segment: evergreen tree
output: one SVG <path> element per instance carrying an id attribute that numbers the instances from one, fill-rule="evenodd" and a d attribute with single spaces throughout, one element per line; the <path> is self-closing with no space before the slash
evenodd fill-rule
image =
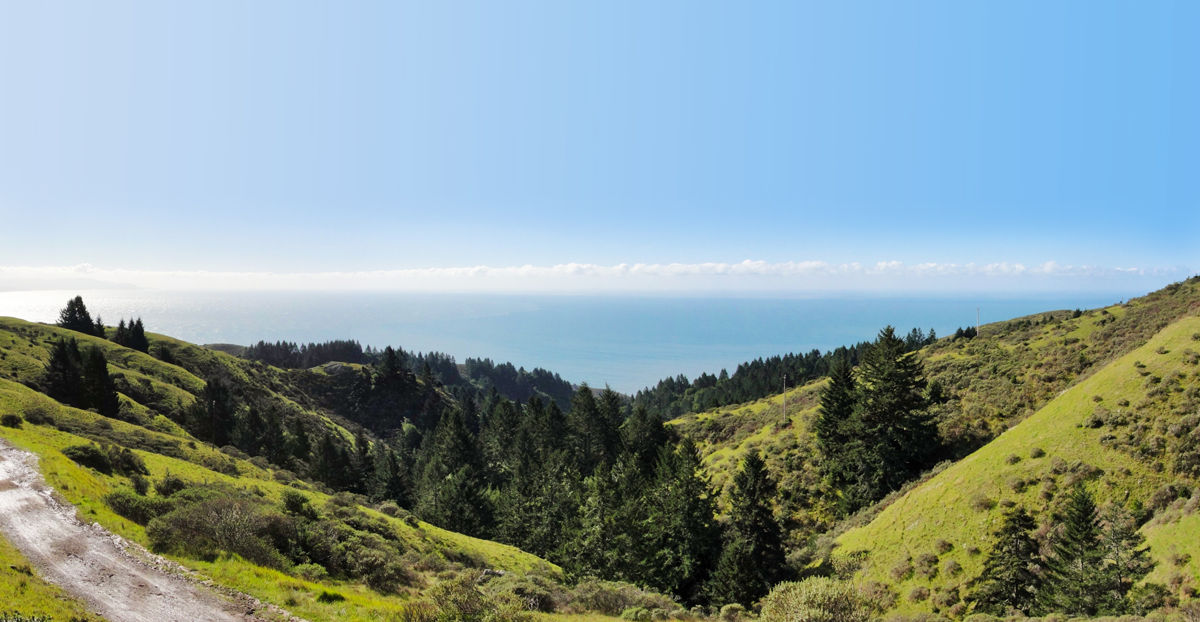
<path id="1" fill-rule="evenodd" d="M 1018 508 L 1004 514 L 1002 525 L 993 533 L 994 545 L 984 562 L 984 566 L 971 599 L 976 602 L 979 611 L 1003 617 L 1013 610 L 1030 616 L 1036 603 L 1041 579 L 1035 568 L 1040 564 L 1039 546 L 1032 534 L 1035 527 L 1034 520 L 1024 508 Z"/>
<path id="2" fill-rule="evenodd" d="M 108 372 L 106 359 L 102 351 L 95 347 L 90 347 L 83 359 L 83 406 L 96 409 L 100 414 L 109 417 L 117 417 L 119 413 L 119 400 L 114 383 Z"/>
<path id="3" fill-rule="evenodd" d="M 193 407 L 191 419 L 198 437 L 220 447 L 230 444 L 232 431 L 235 423 L 236 405 L 230 387 L 222 379 L 214 377 L 209 379 Z"/>
<path id="4" fill-rule="evenodd" d="M 77 296 L 73 299 L 69 300 L 64 308 L 60 312 L 57 326 L 90 335 L 96 334 L 96 328 L 81 296 Z"/>
<path id="5" fill-rule="evenodd" d="M 1107 566 L 1109 578 L 1109 588 L 1118 604 L 1116 614 L 1130 614 L 1130 605 L 1128 598 L 1131 589 L 1145 577 L 1154 567 L 1154 562 L 1150 557 L 1148 547 L 1144 546 L 1144 537 L 1138 530 L 1136 522 L 1130 513 L 1118 505 L 1114 505 L 1105 513 L 1100 543 Z"/>
<path id="6" fill-rule="evenodd" d="M 720 533 L 714 520 L 715 512 L 714 495 L 704 474 L 698 451 L 689 439 L 674 448 L 668 446 L 661 449 L 654 477 L 645 495 L 646 514 L 640 527 L 643 553 L 638 561 L 634 578 L 636 582 L 693 603 L 698 601 L 702 585 L 720 547 Z"/>
<path id="7" fill-rule="evenodd" d="M 1070 493 L 1061 521 L 1061 531 L 1053 543 L 1053 555 L 1048 563 L 1049 581 L 1041 605 L 1047 611 L 1087 617 L 1116 610 L 1100 540 L 1101 532 L 1095 504 L 1091 495 L 1082 484 L 1077 484 Z"/>
<path id="8" fill-rule="evenodd" d="M 84 403 L 83 362 L 76 340 L 59 338 L 54 342 L 42 385 L 46 394 L 65 404 L 79 406 Z"/>
<path id="9" fill-rule="evenodd" d="M 592 473 L 599 464 L 615 460 L 620 441 L 617 415 L 611 412 L 613 406 L 609 391 L 602 395 L 601 405 L 598 405 L 591 389 L 585 384 L 578 389 L 572 399 L 571 409 L 567 415 L 567 430 L 569 444 L 576 458 L 579 471 L 586 476 Z"/>
<path id="10" fill-rule="evenodd" d="M 743 461 L 741 470 L 734 477 L 731 497 L 730 525 L 723 550 L 707 592 L 714 602 L 739 603 L 748 606 L 769 592 L 771 587 L 783 579 L 786 571 L 782 532 L 772 513 L 771 503 L 776 491 L 775 483 L 767 472 L 765 464 L 757 453 L 749 453 Z"/>
<path id="11" fill-rule="evenodd" d="M 483 493 L 485 483 L 482 471 L 482 462 L 476 441 L 464 422 L 462 412 L 457 409 L 446 409 L 433 434 L 422 448 L 417 491 L 416 513 L 424 519 L 444 528 L 479 537 L 486 536 L 492 521 L 491 507 Z"/>
<path id="12" fill-rule="evenodd" d="M 267 411 L 263 425 L 261 439 L 261 449 L 269 461 L 278 465 L 286 465 L 288 454 L 283 425 L 279 415 L 274 409 Z"/>
<path id="13" fill-rule="evenodd" d="M 853 457 L 853 469 L 843 487 L 843 492 L 847 513 L 877 500 L 916 476 L 926 466 L 938 445 L 936 424 L 926 410 L 925 381 L 921 364 L 889 326 L 882 330 L 860 362 L 852 427 L 853 432 L 857 437 L 847 454 Z"/>
<path id="14" fill-rule="evenodd" d="M 636 565 L 645 555 L 641 526 L 646 519 L 647 504 L 643 494 L 645 484 L 637 469 L 627 457 L 622 457 L 610 466 L 606 463 L 600 464 L 589 477 L 584 478 L 579 523 L 566 548 L 567 556 L 561 561 L 570 575 L 577 578 L 592 576 L 615 580 L 631 580 L 636 573 Z"/>
<path id="15" fill-rule="evenodd" d="M 660 418 L 649 414 L 648 410 L 644 406 L 639 406 L 634 409 L 633 415 L 625 421 L 621 429 L 625 448 L 631 454 L 641 473 L 647 476 L 651 475 L 656 465 L 660 451 L 667 443 L 669 439 L 669 435 Z"/>

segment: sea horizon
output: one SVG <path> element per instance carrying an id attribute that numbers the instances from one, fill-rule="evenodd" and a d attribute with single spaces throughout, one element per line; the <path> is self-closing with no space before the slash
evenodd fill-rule
<path id="1" fill-rule="evenodd" d="M 487 358 L 529 369 L 541 367 L 559 374 L 568 381 L 632 394 L 667 377 L 733 372 L 741 362 L 794 352 L 821 351 L 872 339 L 886 324 L 905 334 L 914 327 L 944 336 L 963 326 L 993 322 L 1056 309 L 1091 308 L 1118 303 L 1147 292 L 1065 292 L 901 295 L 859 292 L 802 296 L 779 293 L 754 295 L 672 294 L 481 294 L 477 293 L 172 291 L 136 289 L 38 290 L 0 292 L 0 315 L 51 323 L 68 298 L 81 294 L 92 314 L 110 325 L 135 316 L 143 319 L 147 330 L 196 343 L 249 345 L 260 341 L 318 342 L 334 339 L 354 339 L 366 347 L 393 346 L 416 352 L 444 352 L 461 363 L 467 358 Z"/>

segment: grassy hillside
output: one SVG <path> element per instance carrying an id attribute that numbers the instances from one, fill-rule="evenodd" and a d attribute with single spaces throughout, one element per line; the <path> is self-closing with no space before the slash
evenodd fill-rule
<path id="1" fill-rule="evenodd" d="M 478 567 L 524 574 L 532 571 L 554 577 L 558 569 L 518 549 L 442 530 L 402 514 L 393 517 L 361 504 L 361 499 L 330 496 L 280 471 L 261 467 L 245 460 L 224 456 L 211 448 L 178 437 L 60 405 L 41 394 L 7 380 L 0 380 L 0 412 L 24 414 L 27 421 L 18 428 L 0 427 L 0 436 L 40 457 L 40 468 L 48 482 L 67 500 L 79 508 L 80 515 L 138 543 L 150 545 L 145 528 L 116 514 L 102 499 L 111 491 L 131 488 L 130 478 L 106 474 L 80 466 L 63 455 L 63 448 L 87 443 L 93 438 L 120 440 L 141 439 L 124 445 L 172 444 L 179 457 L 135 449 L 148 468 L 150 481 L 159 481 L 168 473 L 190 481 L 219 484 L 246 490 L 269 502 L 278 504 L 285 490 L 303 491 L 315 507 L 330 511 L 342 505 L 386 526 L 398 539 L 415 573 L 410 580 L 411 586 L 395 595 L 382 595 L 360 584 L 331 581 L 312 581 L 251 563 L 233 555 L 204 560 L 175 555 L 171 557 L 219 582 L 313 620 L 376 620 L 401 611 L 405 603 L 427 586 Z M 336 593 L 345 599 L 334 603 L 320 602 L 322 593 Z M 224 472 L 202 466 L 207 462 L 219 462 Z M 28 419 L 47 422 L 40 425 L 29 423 Z M 2 581 L 11 589 L 12 579 Z"/>
<path id="2" fill-rule="evenodd" d="M 940 459 L 951 461 L 964 457 L 1045 406 L 1055 396 L 1125 354 L 1141 346 L 1170 323 L 1187 316 L 1200 315 L 1200 278 L 1193 278 L 1136 299 L 1104 308 L 1085 311 L 1057 310 L 981 326 L 977 337 L 967 339 L 943 338 L 916 353 L 924 365 L 929 382 L 941 395 L 933 408 L 941 434 L 948 444 Z M 840 527 L 830 499 L 837 493 L 826 488 L 819 475 L 811 428 L 823 379 L 781 394 L 751 403 L 682 416 L 670 422 L 679 432 L 697 441 L 712 479 L 720 489 L 728 483 L 740 457 L 749 449 L 762 453 L 779 484 L 779 516 L 786 522 L 794 549 L 813 547 L 821 534 Z"/>
<path id="3" fill-rule="evenodd" d="M 897 611 L 962 611 L 961 600 L 971 579 L 977 576 L 1002 512 L 1015 504 L 1029 509 L 1048 530 L 1066 489 L 1076 481 L 1084 481 L 1100 503 L 1139 504 L 1156 514 L 1142 529 L 1158 564 L 1153 579 L 1186 594 L 1197 588 L 1200 547 L 1197 499 L 1179 498 L 1182 490 L 1195 488 L 1197 471 L 1191 455 L 1198 450 L 1200 414 L 1200 317 L 1187 317 L 1168 326 L 1144 344 L 1098 370 L 983 447 L 896 499 L 866 526 L 848 531 L 837 540 L 839 558 L 862 564 L 856 578 L 873 593 L 893 602 Z M 1078 322 L 1069 332 L 1077 335 L 1095 327 L 1092 322 Z"/>
<path id="4" fill-rule="evenodd" d="M 301 493 L 327 533 L 326 539 L 349 564 L 377 564 L 384 570 L 383 588 L 355 580 L 330 578 L 318 567 L 254 563 L 231 553 L 197 555 L 166 548 L 165 555 L 225 586 L 250 594 L 310 620 L 398 620 L 407 606 L 442 586 L 454 586 L 488 569 L 505 575 L 486 584 L 485 591 L 505 598 L 534 588 L 550 590 L 564 609 L 587 610 L 587 603 L 563 587 L 559 568 L 516 548 L 451 532 L 419 520 L 392 503 L 373 505 L 360 495 L 334 494 L 323 484 L 306 479 L 307 462 L 289 457 L 286 465 L 274 464 L 261 457 L 251 458 L 234 447 L 215 448 L 187 432 L 187 415 L 210 377 L 221 377 L 233 386 L 239 400 L 283 413 L 287 425 L 301 425 L 314 440 L 326 434 L 353 451 L 359 427 L 325 410 L 294 381 L 297 370 L 282 370 L 160 335 L 151 335 L 148 355 L 93 336 L 12 318 L 0 318 L 0 415 L 19 415 L 20 425 L 0 427 L 0 436 L 40 457 L 39 467 L 49 484 L 78 509 L 80 516 L 150 548 L 156 543 L 146 524 L 123 517 L 105 497 L 114 494 L 168 504 L 173 498 L 153 489 L 138 497 L 134 477 L 81 466 L 63 454 L 66 448 L 84 445 L 130 448 L 145 464 L 149 484 L 180 478 L 199 494 L 243 501 L 273 516 L 281 516 L 285 493 Z M 103 351 L 120 398 L 120 414 L 114 419 L 59 403 L 38 391 L 53 343 L 62 336 Z M 42 582 L 16 550 L 0 539 L 0 597 L 14 595 L 4 602 L 19 603 L 21 613 L 85 619 L 84 610 L 54 587 Z M 605 619 L 591 614 L 571 619 Z"/>

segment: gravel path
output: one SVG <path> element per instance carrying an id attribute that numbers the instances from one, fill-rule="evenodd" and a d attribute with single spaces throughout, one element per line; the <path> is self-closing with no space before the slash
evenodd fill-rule
<path id="1" fill-rule="evenodd" d="M 202 584 L 177 564 L 154 555 L 93 523 L 85 524 L 76 517 L 76 508 L 59 500 L 37 471 L 37 457 L 0 439 L 0 533 L 28 559 L 43 579 L 60 587 L 111 622 L 243 622 L 260 620 L 253 612 L 264 610 L 264 606 L 253 598 L 235 593 L 224 594 Z"/>

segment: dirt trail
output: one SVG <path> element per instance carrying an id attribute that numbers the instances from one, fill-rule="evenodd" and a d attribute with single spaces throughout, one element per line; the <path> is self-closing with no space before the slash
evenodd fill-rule
<path id="1" fill-rule="evenodd" d="M 42 578 L 62 588 L 111 622 L 242 622 L 260 620 L 252 613 L 263 606 L 247 596 L 219 594 L 186 575 L 182 568 L 126 541 L 96 524 L 86 524 L 77 519 L 74 507 L 59 500 L 36 469 L 37 457 L 0 439 L 0 533 L 34 565 Z"/>

